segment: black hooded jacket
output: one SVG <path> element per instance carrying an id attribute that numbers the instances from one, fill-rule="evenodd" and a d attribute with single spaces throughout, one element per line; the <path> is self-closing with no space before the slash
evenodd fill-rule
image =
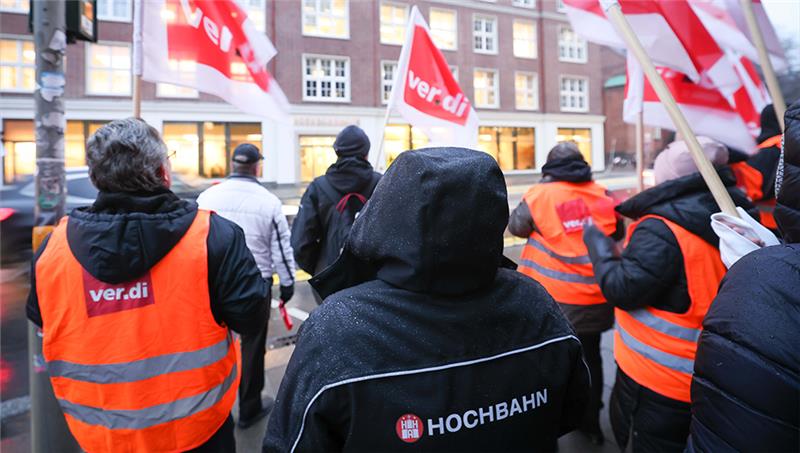
<path id="1" fill-rule="evenodd" d="M 781 188 L 778 193 L 775 218 L 787 243 L 761 249 L 744 256 L 729 270 L 704 321 L 698 347 L 692 384 L 692 420 L 688 451 L 714 452 L 721 451 L 796 451 L 800 445 L 800 316 L 800 103 L 794 103 L 785 114 L 784 159 Z"/>
<path id="2" fill-rule="evenodd" d="M 166 189 L 152 193 L 131 194 L 100 192 L 93 206 L 72 210 L 67 225 L 67 239 L 71 251 L 83 268 L 98 280 L 109 283 L 121 283 L 135 279 L 144 274 L 172 250 L 192 224 L 198 209 L 196 203 L 180 199 L 170 191 Z M 242 334 L 255 334 L 267 320 L 268 306 L 266 300 L 269 288 L 262 278 L 254 259 L 246 245 L 243 231 L 233 223 L 217 215 L 211 214 L 207 243 L 208 251 L 208 263 L 197 263 L 208 266 L 208 282 L 211 310 L 216 321 Z M 34 258 L 31 276 L 31 288 L 26 308 L 28 318 L 41 327 L 42 323 L 36 289 L 36 262 L 47 245 L 45 240 Z"/>
<path id="3" fill-rule="evenodd" d="M 582 362 L 580 345 L 554 301 L 538 283 L 514 270 L 502 268 L 503 233 L 508 217 L 505 183 L 497 163 L 485 153 L 458 148 L 430 148 L 401 154 L 389 169 L 355 223 L 341 258 L 311 282 L 323 296 L 332 293 L 301 327 L 298 342 L 279 390 L 265 440 L 265 451 L 471 451 L 554 450 L 556 438 L 576 426 L 582 415 L 589 384 L 588 371 Z"/>

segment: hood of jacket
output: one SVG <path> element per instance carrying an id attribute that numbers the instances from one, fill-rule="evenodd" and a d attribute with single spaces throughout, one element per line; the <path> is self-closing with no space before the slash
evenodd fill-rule
<path id="1" fill-rule="evenodd" d="M 768 139 L 782 133 L 773 104 L 769 104 L 760 112 L 760 123 L 761 129 L 756 141 L 759 144 Z"/>
<path id="2" fill-rule="evenodd" d="M 719 238 L 711 228 L 710 219 L 711 214 L 719 212 L 719 208 L 701 175 L 697 172 L 680 178 L 670 180 L 639 193 L 617 206 L 616 210 L 622 215 L 635 220 L 648 214 L 661 216 L 679 225 L 718 248 Z M 718 171 L 723 183 L 726 187 L 736 206 L 740 206 L 753 215 L 757 216 L 754 206 L 739 189 L 735 187 L 736 180 L 729 167 L 719 167 Z"/>
<path id="3" fill-rule="evenodd" d="M 341 266 L 355 262 L 357 271 L 348 274 L 378 279 L 408 291 L 447 295 L 465 294 L 491 285 L 499 267 L 505 264 L 503 256 L 503 234 L 509 215 L 504 177 L 495 160 L 485 153 L 462 148 L 429 148 L 401 154 L 384 175 L 367 204 L 353 225 L 342 257 L 328 269 L 328 274 L 341 275 Z M 337 285 L 341 290 L 359 281 Z"/>
<path id="4" fill-rule="evenodd" d="M 191 201 L 181 200 L 168 189 L 152 193 L 118 193 L 100 192 L 93 206 L 74 209 L 70 214 L 67 227 L 67 236 L 70 249 L 83 268 L 100 281 L 115 284 L 132 280 L 143 275 L 171 251 L 192 224 L 197 212 L 197 204 Z"/>
<path id="5" fill-rule="evenodd" d="M 591 168 L 581 155 L 577 155 L 553 160 L 546 163 L 542 168 L 543 181 L 587 182 L 592 180 L 592 175 Z"/>
<path id="6" fill-rule="evenodd" d="M 354 192 L 360 192 L 368 186 L 371 181 L 374 170 L 371 164 L 365 159 L 359 156 L 348 156 L 338 158 L 337 161 L 328 168 L 325 176 L 335 189 L 344 194 Z"/>
<path id="7" fill-rule="evenodd" d="M 778 174 L 777 178 L 780 190 L 777 196 L 777 202 L 774 213 L 777 224 L 785 240 L 789 243 L 800 243 L 800 100 L 791 105 L 785 115 L 785 130 L 781 161 L 778 166 Z"/>

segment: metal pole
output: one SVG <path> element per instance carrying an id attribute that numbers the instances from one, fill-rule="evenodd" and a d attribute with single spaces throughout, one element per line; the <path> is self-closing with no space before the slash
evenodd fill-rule
<path id="1" fill-rule="evenodd" d="M 740 2 L 749 31 L 758 53 L 761 67 L 764 74 L 766 83 L 772 99 L 774 108 L 780 125 L 781 131 L 784 131 L 784 116 L 786 109 L 786 105 L 775 73 L 767 50 L 765 42 L 754 13 L 751 0 L 740 0 Z"/>
<path id="2" fill-rule="evenodd" d="M 600 0 L 609 19 L 621 35 L 629 50 L 633 53 L 676 127 L 686 142 L 696 165 L 722 212 L 739 218 L 734 203 L 713 166 L 703 152 L 699 143 L 688 122 L 680 110 L 674 98 L 630 25 L 625 17 L 617 0 Z"/>
<path id="3" fill-rule="evenodd" d="M 30 5 L 33 16 L 33 30 L 36 55 L 36 67 L 35 71 L 37 86 L 34 93 L 36 140 L 36 163 L 33 244 L 36 248 L 64 214 L 66 194 L 64 162 L 64 131 L 66 126 L 63 97 L 65 82 L 63 61 L 66 44 L 66 0 L 35 0 Z M 63 414 L 53 393 L 42 354 L 42 339 L 39 329 L 30 324 L 28 335 L 29 361 L 29 379 L 31 402 L 31 451 L 36 452 L 77 452 L 81 450 L 69 431 Z"/>
<path id="4" fill-rule="evenodd" d="M 636 130 L 635 128 L 636 137 L 635 144 L 636 142 L 635 156 L 636 162 L 637 188 L 638 192 L 642 192 L 644 189 L 643 175 L 644 159 L 643 144 L 644 146 L 644 136 L 643 111 L 640 111 L 636 122 Z"/>

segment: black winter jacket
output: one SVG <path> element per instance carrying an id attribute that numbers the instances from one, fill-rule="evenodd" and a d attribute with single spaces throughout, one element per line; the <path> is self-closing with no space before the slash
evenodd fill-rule
<path id="1" fill-rule="evenodd" d="M 575 427 L 581 419 L 589 385 L 588 370 L 582 361 L 580 344 L 552 298 L 534 280 L 502 266 L 503 232 L 509 215 L 503 176 L 495 161 L 484 153 L 458 148 L 433 148 L 401 154 L 389 169 L 353 228 L 341 258 L 311 282 L 324 297 L 336 289 L 302 326 L 296 347 L 279 390 L 265 440 L 265 451 L 472 451 L 555 450 L 557 437 Z"/>
<path id="2" fill-rule="evenodd" d="M 359 193 L 369 200 L 380 177 L 380 173 L 374 172 L 369 162 L 360 156 L 341 157 L 327 169 L 326 174 L 315 179 L 307 188 L 301 200 L 299 211 L 292 224 L 291 243 L 296 261 L 300 268 L 312 275 L 314 275 L 334 262 L 339 255 L 343 244 L 338 243 L 329 234 L 327 226 L 341 197 L 349 193 Z M 324 179 L 340 194 L 335 199 L 331 198 L 321 186 L 323 183 L 320 179 Z M 356 210 L 361 209 L 361 203 L 352 197 L 348 202 L 348 208 Z"/>
<path id="3" fill-rule="evenodd" d="M 800 103 L 795 103 L 786 113 L 786 133 L 784 139 L 783 183 L 777 197 L 776 220 L 788 243 L 758 250 L 740 259 L 728 272 L 705 320 L 699 342 L 692 385 L 692 421 L 688 451 L 796 451 L 800 445 Z"/>
<path id="4" fill-rule="evenodd" d="M 180 240 L 191 225 L 197 212 L 197 203 L 180 199 L 170 191 L 165 190 L 152 193 L 136 194 L 100 192 L 93 206 L 73 210 L 68 219 L 67 238 L 71 251 L 84 269 L 97 279 L 109 283 L 119 283 L 132 280 L 142 275 L 164 257 Z M 268 312 L 267 296 L 269 288 L 262 278 L 251 253 L 247 247 L 242 230 L 233 223 L 217 215 L 211 214 L 207 243 L 208 251 L 208 281 L 211 310 L 216 321 L 242 334 L 256 334 L 267 320 Z M 26 308 L 28 318 L 37 325 L 43 326 L 36 290 L 36 262 L 47 245 L 46 240 L 34 256 L 31 275 L 31 287 Z"/>

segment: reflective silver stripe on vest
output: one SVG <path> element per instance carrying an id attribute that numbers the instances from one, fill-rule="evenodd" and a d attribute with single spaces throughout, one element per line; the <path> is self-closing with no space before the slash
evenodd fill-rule
<path id="1" fill-rule="evenodd" d="M 645 344 L 636 339 L 626 331 L 617 323 L 616 328 L 623 342 L 631 349 L 645 357 L 659 364 L 679 372 L 689 374 L 693 373 L 694 362 L 693 360 L 677 356 L 667 353 Z"/>
<path id="2" fill-rule="evenodd" d="M 204 367 L 222 360 L 227 355 L 230 345 L 230 339 L 226 338 L 216 344 L 196 351 L 168 354 L 129 362 L 98 365 L 86 365 L 57 360 L 48 362 L 47 366 L 50 377 L 63 377 L 79 381 L 102 384 L 134 382 L 169 373 L 184 371 Z"/>
<path id="3" fill-rule="evenodd" d="M 553 279 L 571 283 L 591 284 L 595 284 L 597 283 L 594 277 L 585 276 L 577 274 L 558 271 L 546 268 L 530 260 L 521 260 L 521 265 L 531 268 L 545 276 Z"/>
<path id="4" fill-rule="evenodd" d="M 222 399 L 235 381 L 237 374 L 237 367 L 235 361 L 230 373 L 222 383 L 204 393 L 166 403 L 135 410 L 111 410 L 77 404 L 63 399 L 58 400 L 63 412 L 88 425 L 102 426 L 109 429 L 142 429 L 188 417 L 212 407 Z"/>
<path id="5" fill-rule="evenodd" d="M 543 244 L 538 241 L 535 238 L 531 237 L 527 240 L 527 244 L 545 253 L 551 257 L 562 262 L 566 264 L 592 264 L 589 255 L 584 255 L 573 257 L 564 256 L 557 253 L 549 249 Z"/>
<path id="6" fill-rule="evenodd" d="M 701 329 L 695 329 L 682 326 L 673 323 L 658 317 L 654 315 L 646 309 L 639 309 L 626 312 L 635 319 L 645 325 L 655 330 L 670 336 L 681 339 L 693 342 L 697 342 L 701 333 Z"/>

